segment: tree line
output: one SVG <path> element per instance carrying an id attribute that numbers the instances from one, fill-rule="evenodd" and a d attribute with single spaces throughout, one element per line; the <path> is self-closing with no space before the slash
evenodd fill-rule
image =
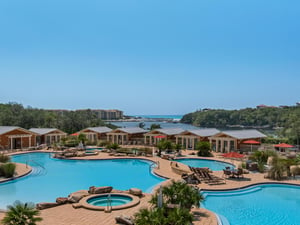
<path id="1" fill-rule="evenodd" d="M 221 109 L 205 110 L 201 110 L 191 113 L 184 115 L 180 122 L 191 124 L 196 126 L 207 127 L 224 128 L 226 129 L 236 127 L 246 128 L 250 128 L 271 129 L 276 130 L 276 135 L 279 137 L 284 137 L 289 139 L 291 143 L 297 144 L 299 142 L 300 134 L 300 106 L 289 106 L 291 107 L 273 108 L 249 108 L 237 110 L 225 110 Z"/>
<path id="2" fill-rule="evenodd" d="M 10 103 L 6 104 L 0 104 L 0 126 L 18 126 L 26 129 L 35 128 L 56 128 L 68 133 L 73 133 L 88 127 L 103 126 L 107 126 L 113 129 L 117 127 L 111 124 L 107 124 L 99 118 L 97 113 L 89 109 L 85 110 L 73 111 L 57 111 L 34 108 L 29 106 L 25 108 L 22 104 L 14 103 Z"/>

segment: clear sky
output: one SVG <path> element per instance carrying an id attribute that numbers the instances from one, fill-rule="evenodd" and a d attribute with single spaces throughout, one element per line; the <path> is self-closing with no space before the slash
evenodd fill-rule
<path id="1" fill-rule="evenodd" d="M 123 110 L 127 115 L 146 114 L 183 114 L 202 108 L 215 108 L 236 109 L 255 106 L 259 104 L 274 105 L 293 105 L 300 100 L 300 0 L 294 0 L 153 0 L 0 0 L 0 103 L 15 102 L 32 107 L 52 109 L 115 108 Z"/>

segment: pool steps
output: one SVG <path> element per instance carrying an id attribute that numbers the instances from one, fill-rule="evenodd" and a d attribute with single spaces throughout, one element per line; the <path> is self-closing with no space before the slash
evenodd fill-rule
<path id="1" fill-rule="evenodd" d="M 246 189 L 242 191 L 240 189 L 233 191 L 228 192 L 224 191 L 222 192 L 224 193 L 218 193 L 220 192 L 216 193 L 212 192 L 206 193 L 205 192 L 204 197 L 211 196 L 232 196 L 241 195 L 249 193 L 253 193 L 254 192 L 259 191 L 263 188 L 259 187 L 251 187 L 253 188 Z"/>
<path id="2" fill-rule="evenodd" d="M 228 222 L 227 218 L 222 215 L 218 214 L 215 213 L 217 220 L 218 225 L 230 225 L 229 220 Z"/>

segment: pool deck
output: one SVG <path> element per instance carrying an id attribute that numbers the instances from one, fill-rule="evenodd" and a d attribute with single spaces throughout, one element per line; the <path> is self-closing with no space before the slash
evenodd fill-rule
<path id="1" fill-rule="evenodd" d="M 41 210 L 41 214 L 43 221 L 37 224 L 42 225 L 56 224 L 61 225 L 80 225 L 84 224 L 86 225 L 105 224 L 109 225 L 116 224 L 115 219 L 116 216 L 123 215 L 132 216 L 141 208 L 149 207 L 150 205 L 148 202 L 151 197 L 151 194 L 145 194 L 145 196 L 140 199 L 140 204 L 131 208 L 121 210 L 113 211 L 110 213 L 95 211 L 82 208 L 74 209 L 71 204 L 63 205 L 49 209 Z M 259 173 L 252 173 L 248 174 L 244 174 L 244 178 L 238 179 L 234 179 L 232 178 L 226 179 L 226 184 L 214 185 L 210 185 L 202 183 L 197 186 L 201 189 L 210 190 L 216 190 L 237 189 L 258 183 L 287 183 L 300 185 L 300 179 L 292 179 L 281 181 L 276 181 L 265 178 L 265 174 Z M 170 179 L 163 182 L 162 185 L 166 185 L 172 181 L 170 180 L 177 180 L 181 179 L 181 176 L 173 172 L 170 165 L 170 161 L 168 160 L 157 157 L 133 157 L 111 156 L 107 153 L 101 152 L 97 155 L 81 157 L 73 157 L 73 159 L 97 159 L 136 158 L 150 160 L 154 162 L 159 163 L 159 167 L 154 169 L 155 173 L 160 176 L 165 177 Z M 200 220 L 193 223 L 195 225 L 217 225 L 217 220 L 214 214 L 207 210 L 201 208 L 192 210 L 197 214 L 200 215 Z M 24 165 L 17 165 L 17 173 L 20 177 L 21 175 L 30 172 L 30 168 L 28 168 Z M 239 161 L 224 159 L 217 156 L 208 159 L 223 161 L 236 164 L 241 162 Z M 214 171 L 213 174 L 219 177 L 223 177 L 223 171 Z M 184 156 L 192 158 L 203 158 L 192 155 L 187 155 L 188 152 L 182 151 Z M 187 165 L 179 164 L 184 170 L 188 169 Z M 0 213 L 0 219 L 2 219 L 5 213 Z M 48 150 L 47 152 L 52 152 Z"/>

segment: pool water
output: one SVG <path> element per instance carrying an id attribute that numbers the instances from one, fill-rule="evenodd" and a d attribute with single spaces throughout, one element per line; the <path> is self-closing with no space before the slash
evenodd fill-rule
<path id="1" fill-rule="evenodd" d="M 132 198 L 128 196 L 115 194 L 111 194 L 110 196 L 106 195 L 94 197 L 95 198 L 91 198 L 86 202 L 88 203 L 95 206 L 102 206 L 104 207 L 108 205 L 108 200 L 110 200 L 111 206 L 117 206 L 126 204 L 132 201 Z"/>
<path id="2" fill-rule="evenodd" d="M 231 164 L 219 161 L 207 159 L 203 159 L 185 158 L 181 158 L 179 159 L 175 159 L 175 161 L 185 164 L 192 167 L 207 167 L 211 169 L 213 171 L 221 171 L 227 167 L 233 167 L 233 165 Z"/>
<path id="3" fill-rule="evenodd" d="M 12 156 L 12 161 L 22 163 L 28 163 L 33 169 L 32 173 L 24 177 L 11 181 L 0 184 L 0 209 L 5 209 L 7 205 L 12 204 L 15 200 L 19 200 L 23 202 L 55 202 L 56 197 L 66 197 L 72 192 L 80 190 L 88 190 L 90 186 L 111 186 L 115 189 L 123 190 L 127 190 L 133 187 L 141 189 L 144 192 L 150 193 L 153 187 L 166 179 L 153 175 L 150 169 L 152 162 L 147 160 L 133 159 L 92 160 L 69 160 L 55 159 L 48 153 L 29 153 Z"/>
<path id="4" fill-rule="evenodd" d="M 231 225 L 259 225 L 263 224 L 270 225 L 295 225 L 300 223 L 300 187 L 292 185 L 272 184 L 266 184 L 264 185 L 257 185 L 250 188 L 235 191 L 211 192 L 203 192 L 206 200 L 202 205 L 203 207 L 216 213 L 222 217 L 225 217 Z"/>

